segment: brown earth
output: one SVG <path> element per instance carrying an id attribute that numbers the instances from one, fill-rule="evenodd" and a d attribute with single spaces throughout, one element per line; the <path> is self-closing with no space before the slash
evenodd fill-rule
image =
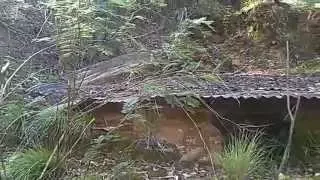
<path id="1" fill-rule="evenodd" d="M 209 112 L 201 110 L 189 115 L 185 113 L 182 109 L 172 108 L 168 106 L 159 109 L 158 114 L 149 113 L 149 117 L 148 121 L 152 120 L 152 127 L 146 127 L 146 123 L 135 119 L 132 124 L 128 121 L 122 121 L 125 116 L 120 111 L 119 106 L 112 104 L 108 104 L 98 109 L 94 112 L 96 120 L 96 129 L 110 131 L 112 127 L 121 127 L 115 130 L 125 137 L 130 137 L 135 140 L 147 137 L 151 135 L 155 137 L 160 141 L 176 145 L 182 155 L 181 161 L 186 162 L 195 162 L 201 159 L 208 161 L 208 149 L 212 155 L 210 155 L 214 160 L 215 152 L 221 152 L 223 144 L 223 137 L 219 130 L 210 123 L 208 119 L 210 119 Z M 156 117 L 156 120 L 152 119 Z"/>

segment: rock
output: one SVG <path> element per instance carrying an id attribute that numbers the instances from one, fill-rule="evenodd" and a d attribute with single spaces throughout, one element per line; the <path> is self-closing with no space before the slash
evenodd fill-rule
<path id="1" fill-rule="evenodd" d="M 147 139 L 139 139 L 136 143 L 136 150 L 140 157 L 141 157 L 145 160 L 158 161 L 174 161 L 178 160 L 181 156 L 177 148 L 174 144 L 172 144 L 162 141 L 156 138 L 151 138 Z"/>
<path id="2" fill-rule="evenodd" d="M 281 173 L 278 175 L 278 179 L 281 180 L 288 180 L 291 178 Z"/>
<path id="3" fill-rule="evenodd" d="M 98 85 L 115 82 L 117 83 L 127 81 L 127 77 L 132 73 L 132 69 L 143 63 L 147 64 L 151 62 L 152 58 L 152 54 L 149 52 L 136 52 L 134 53 L 126 54 L 107 60 L 98 63 L 84 68 L 77 71 L 77 80 L 76 84 L 81 84 L 82 86 L 93 85 Z"/>
<path id="4" fill-rule="evenodd" d="M 215 159 L 215 153 L 220 152 L 222 151 L 223 143 L 223 139 L 222 135 L 219 130 L 215 127 L 209 122 L 204 122 L 200 124 L 199 123 L 198 127 L 203 138 L 204 142 L 202 142 L 202 140 L 200 137 L 200 142 L 205 143 L 208 149 L 203 147 L 203 145 L 200 145 L 200 147 L 195 148 L 184 154 L 180 160 L 180 162 L 184 162 L 185 163 L 190 162 L 194 162 L 199 161 L 203 163 L 211 163 L 211 159 L 209 158 Z M 210 155 L 208 154 L 208 150 L 209 150 Z"/>
<path id="5" fill-rule="evenodd" d="M 204 153 L 204 149 L 200 147 L 196 148 L 183 155 L 179 161 L 184 164 L 193 163 L 199 159 Z"/>
<path id="6" fill-rule="evenodd" d="M 26 105 L 28 107 L 43 106 L 47 105 L 47 103 L 45 97 L 41 96 L 37 96 L 39 97 L 35 97 L 31 102 Z"/>
<path id="7" fill-rule="evenodd" d="M 45 84 L 40 84 L 32 87 L 26 90 L 26 95 L 29 96 L 30 99 L 37 99 L 38 97 L 45 98 L 47 103 L 51 104 L 49 105 L 54 105 L 60 103 L 67 95 L 68 89 L 67 84 L 61 83 L 43 83 Z"/>

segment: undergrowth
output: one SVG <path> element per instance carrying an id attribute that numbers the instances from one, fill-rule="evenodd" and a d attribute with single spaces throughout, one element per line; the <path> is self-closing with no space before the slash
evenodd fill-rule
<path id="1" fill-rule="evenodd" d="M 292 150 L 294 155 L 291 159 L 291 161 L 297 163 L 295 164 L 299 164 L 301 168 L 306 169 L 310 168 L 316 171 L 320 171 L 320 162 L 319 164 L 320 156 L 320 137 L 317 133 L 305 130 L 307 131 L 303 132 L 299 132 L 299 134 L 294 136 L 293 145 L 293 146 Z"/>
<path id="2" fill-rule="evenodd" d="M 48 176 L 57 177 L 62 174 L 56 174 L 56 171 L 63 167 L 63 163 L 71 154 L 80 143 L 85 143 L 87 138 L 90 134 L 88 128 L 95 120 L 90 116 L 77 111 L 77 115 L 68 116 L 66 105 L 62 104 L 62 105 L 45 108 L 41 110 L 28 107 L 23 103 L 12 102 L 2 106 L 0 111 L 1 127 L 1 132 L 5 132 L 1 136 L 1 145 L 5 146 L 7 151 L 15 151 L 19 153 L 11 155 L 7 164 L 9 165 L 4 168 L 13 179 L 26 179 L 31 180 L 41 175 L 42 171 L 46 164 L 47 160 L 51 157 L 44 179 Z M 55 165 L 59 160 L 58 168 L 53 170 L 50 168 Z M 8 149 L 9 145 L 13 146 L 15 150 Z M 7 159 L 8 155 L 4 155 L 1 160 Z"/>
<path id="3" fill-rule="evenodd" d="M 77 116 L 74 116 L 72 120 L 68 121 L 66 105 L 64 104 L 57 106 L 48 107 L 41 110 L 35 110 L 31 108 L 26 107 L 22 102 L 10 103 L 4 106 L 0 109 L 1 129 L 4 134 L 2 137 L 2 140 L 15 138 L 18 143 L 24 147 L 36 147 L 40 145 L 49 146 L 54 145 L 58 138 L 61 136 L 62 132 L 68 129 L 70 141 L 75 140 L 82 131 L 85 126 L 92 120 L 91 116 L 81 114 Z"/>
<path id="4" fill-rule="evenodd" d="M 59 131 L 63 130 L 63 128 L 66 122 L 66 117 L 62 109 L 61 110 L 61 106 L 56 106 L 58 107 L 51 107 L 41 110 L 33 116 L 27 120 L 25 124 L 24 131 L 24 133 L 22 137 L 22 143 L 27 146 L 31 146 L 32 147 L 43 143 L 46 142 L 49 144 L 55 142 L 53 141 L 47 141 L 50 139 L 55 138 L 56 134 L 62 134 Z M 50 135 L 49 131 L 50 129 L 50 132 L 55 134 Z"/>
<path id="5" fill-rule="evenodd" d="M 52 153 L 53 152 L 45 149 L 40 148 L 38 149 L 31 149 L 24 152 L 21 152 L 14 155 L 9 159 L 9 162 L 7 170 L 8 176 L 16 180 L 36 180 L 42 173 Z M 58 161 L 56 157 L 53 157 L 49 163 L 46 171 L 45 172 L 44 179 L 49 179 L 55 177 L 55 173 L 61 168 L 61 163 L 59 167 Z"/>
<path id="6" fill-rule="evenodd" d="M 204 67 L 202 63 L 206 58 L 210 57 L 209 53 L 206 47 L 200 42 L 195 40 L 192 36 L 203 36 L 203 30 L 202 26 L 204 26 L 213 32 L 215 30 L 212 26 L 213 21 L 208 21 L 205 17 L 197 19 L 187 19 L 181 22 L 178 26 L 178 30 L 174 32 L 170 35 L 169 42 L 164 44 L 163 51 L 165 56 L 169 61 L 163 69 L 165 71 L 170 70 L 175 70 L 175 71 L 183 69 L 189 71 L 194 71 L 201 67 Z"/>
<path id="7" fill-rule="evenodd" d="M 52 0 L 47 4 L 53 11 L 57 27 L 57 33 L 56 40 L 61 62 L 64 67 L 73 68 L 81 65 L 97 54 L 107 56 L 118 55 L 119 44 L 124 45 L 123 51 L 130 49 L 143 49 L 143 45 L 136 37 L 145 35 L 136 32 L 136 22 L 145 23 L 152 20 L 140 15 L 148 9 L 153 8 L 152 13 L 159 14 L 158 10 L 165 6 L 164 1 L 150 1 L 150 4 L 142 4 L 138 1 L 128 0 L 121 1 L 107 0 L 105 4 L 100 2 L 90 2 L 86 0 L 67 0 L 59 1 Z M 19 180 L 36 179 L 41 175 L 47 165 L 44 177 L 48 179 L 57 178 L 56 174 L 63 166 L 64 157 L 56 157 L 62 154 L 68 152 L 67 156 L 73 152 L 73 147 L 88 134 L 87 128 L 95 120 L 90 116 L 75 113 L 71 115 L 65 104 L 46 108 L 27 108 L 23 102 L 12 101 L 0 106 L 0 123 L 1 137 L 1 144 L 8 145 L 8 142 L 18 145 L 21 152 L 13 155 L 8 161 L 7 170 L 9 177 Z M 182 70 L 192 72 L 201 68 L 205 68 L 204 63 L 207 59 L 213 59 L 207 48 L 201 41 L 194 40 L 197 35 L 204 39 L 208 38 L 206 34 L 215 32 L 214 23 L 203 17 L 195 19 L 187 19 L 177 24 L 178 30 L 172 33 L 167 44 L 163 47 L 164 57 L 169 60 L 165 64 L 163 70 L 176 72 Z M 252 135 L 245 132 L 237 136 L 232 136 L 224 151 L 218 155 L 218 160 L 229 179 L 259 178 L 265 176 L 268 167 L 269 156 L 259 134 Z M 249 18 L 249 35 L 256 40 L 271 34 L 276 36 L 279 41 L 287 37 L 287 23 L 289 14 L 278 11 L 278 16 L 268 9 L 255 9 L 255 0 L 246 0 L 244 6 L 248 6 L 248 11 L 253 10 Z M 130 162 L 122 162 L 114 167 L 110 173 L 110 179 L 138 179 L 134 168 L 134 164 Z M 120 141 L 119 137 L 105 135 L 95 139 L 86 155 L 89 161 L 98 156 L 97 152 L 114 142 Z M 200 106 L 199 102 L 193 97 L 186 96 L 179 104 L 186 104 L 188 112 Z M 319 142 L 310 137 L 307 144 L 310 157 L 319 152 Z M 166 91 L 157 84 L 145 84 L 145 91 L 153 92 Z M 209 16 L 213 12 L 223 16 L 216 1 L 207 7 Z M 217 81 L 219 78 L 209 75 L 202 76 L 208 81 Z M 309 70 L 319 70 L 318 66 L 312 64 L 304 67 Z M 165 97 L 167 102 L 175 102 L 173 98 Z M 256 15 L 262 15 L 258 20 Z M 212 10 L 214 7 L 218 12 Z M 136 113 L 134 118 L 138 119 Z M 58 149 L 56 154 L 54 149 Z"/>

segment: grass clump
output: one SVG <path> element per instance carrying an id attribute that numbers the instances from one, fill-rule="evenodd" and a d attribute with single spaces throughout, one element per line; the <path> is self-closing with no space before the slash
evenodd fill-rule
<path id="1" fill-rule="evenodd" d="M 9 177 L 10 177 L 16 180 L 35 180 L 40 177 L 52 153 L 51 151 L 41 148 L 37 149 L 31 149 L 24 152 L 22 152 L 18 153 L 10 158 L 8 165 L 8 171 Z M 53 157 L 50 161 L 43 177 L 45 177 L 42 179 L 49 179 L 54 177 L 56 172 L 62 168 L 58 166 L 58 161 L 56 157 Z"/>
<path id="2" fill-rule="evenodd" d="M 257 133 L 253 135 L 243 132 L 237 136 L 231 136 L 229 143 L 226 145 L 225 149 L 222 153 L 218 154 L 218 161 L 227 177 L 231 180 L 241 180 L 249 178 L 256 178 L 262 175 L 267 171 L 265 166 L 268 161 L 266 152 L 261 143 L 261 136 Z"/>
<path id="3" fill-rule="evenodd" d="M 66 122 L 66 116 L 64 111 L 65 107 L 61 106 L 55 107 L 51 107 L 41 110 L 27 120 L 24 125 L 24 132 L 22 136 L 22 144 L 29 147 L 35 147 L 39 145 L 44 145 L 44 142 L 52 143 L 56 141 L 57 137 L 58 139 L 64 127 Z"/>
<path id="4" fill-rule="evenodd" d="M 0 107 L 0 131 L 1 133 L 0 138 L 1 144 L 4 143 L 7 145 L 14 145 L 16 141 L 17 142 L 19 141 L 19 137 L 21 133 L 21 127 L 23 122 L 25 118 L 26 109 L 24 106 L 23 102 L 19 101 L 13 101 L 6 104 L 5 104 Z"/>
<path id="5" fill-rule="evenodd" d="M 29 147 L 36 147 L 40 145 L 46 147 L 50 148 L 54 148 L 55 144 L 65 131 L 65 143 L 72 143 L 67 146 L 71 146 L 77 139 L 87 135 L 86 127 L 93 123 L 93 118 L 89 115 L 80 113 L 72 116 L 73 117 L 68 117 L 68 111 L 66 103 L 58 106 L 53 106 L 39 111 L 25 122 L 23 135 L 22 136 L 22 145 Z"/>

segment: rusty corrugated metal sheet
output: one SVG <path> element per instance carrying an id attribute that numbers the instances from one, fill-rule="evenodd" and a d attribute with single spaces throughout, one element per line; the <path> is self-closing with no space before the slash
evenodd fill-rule
<path id="1" fill-rule="evenodd" d="M 188 94 L 194 94 L 206 98 L 232 98 L 237 99 L 242 98 L 246 99 L 251 98 L 259 99 L 260 98 L 276 98 L 281 99 L 288 95 L 295 97 L 299 96 L 308 99 L 320 99 L 320 76 L 291 76 L 289 77 L 283 76 L 236 74 L 219 74 L 216 82 L 208 82 L 202 79 L 186 76 L 176 76 L 161 78 L 155 78 L 124 84 L 109 84 L 98 86 L 89 86 L 84 88 L 84 92 L 82 98 L 88 98 L 103 102 L 125 102 L 138 97 L 150 98 L 163 97 L 170 95 L 184 96 Z M 153 84 L 154 88 L 153 90 L 146 90 L 145 86 L 149 84 Z"/>

